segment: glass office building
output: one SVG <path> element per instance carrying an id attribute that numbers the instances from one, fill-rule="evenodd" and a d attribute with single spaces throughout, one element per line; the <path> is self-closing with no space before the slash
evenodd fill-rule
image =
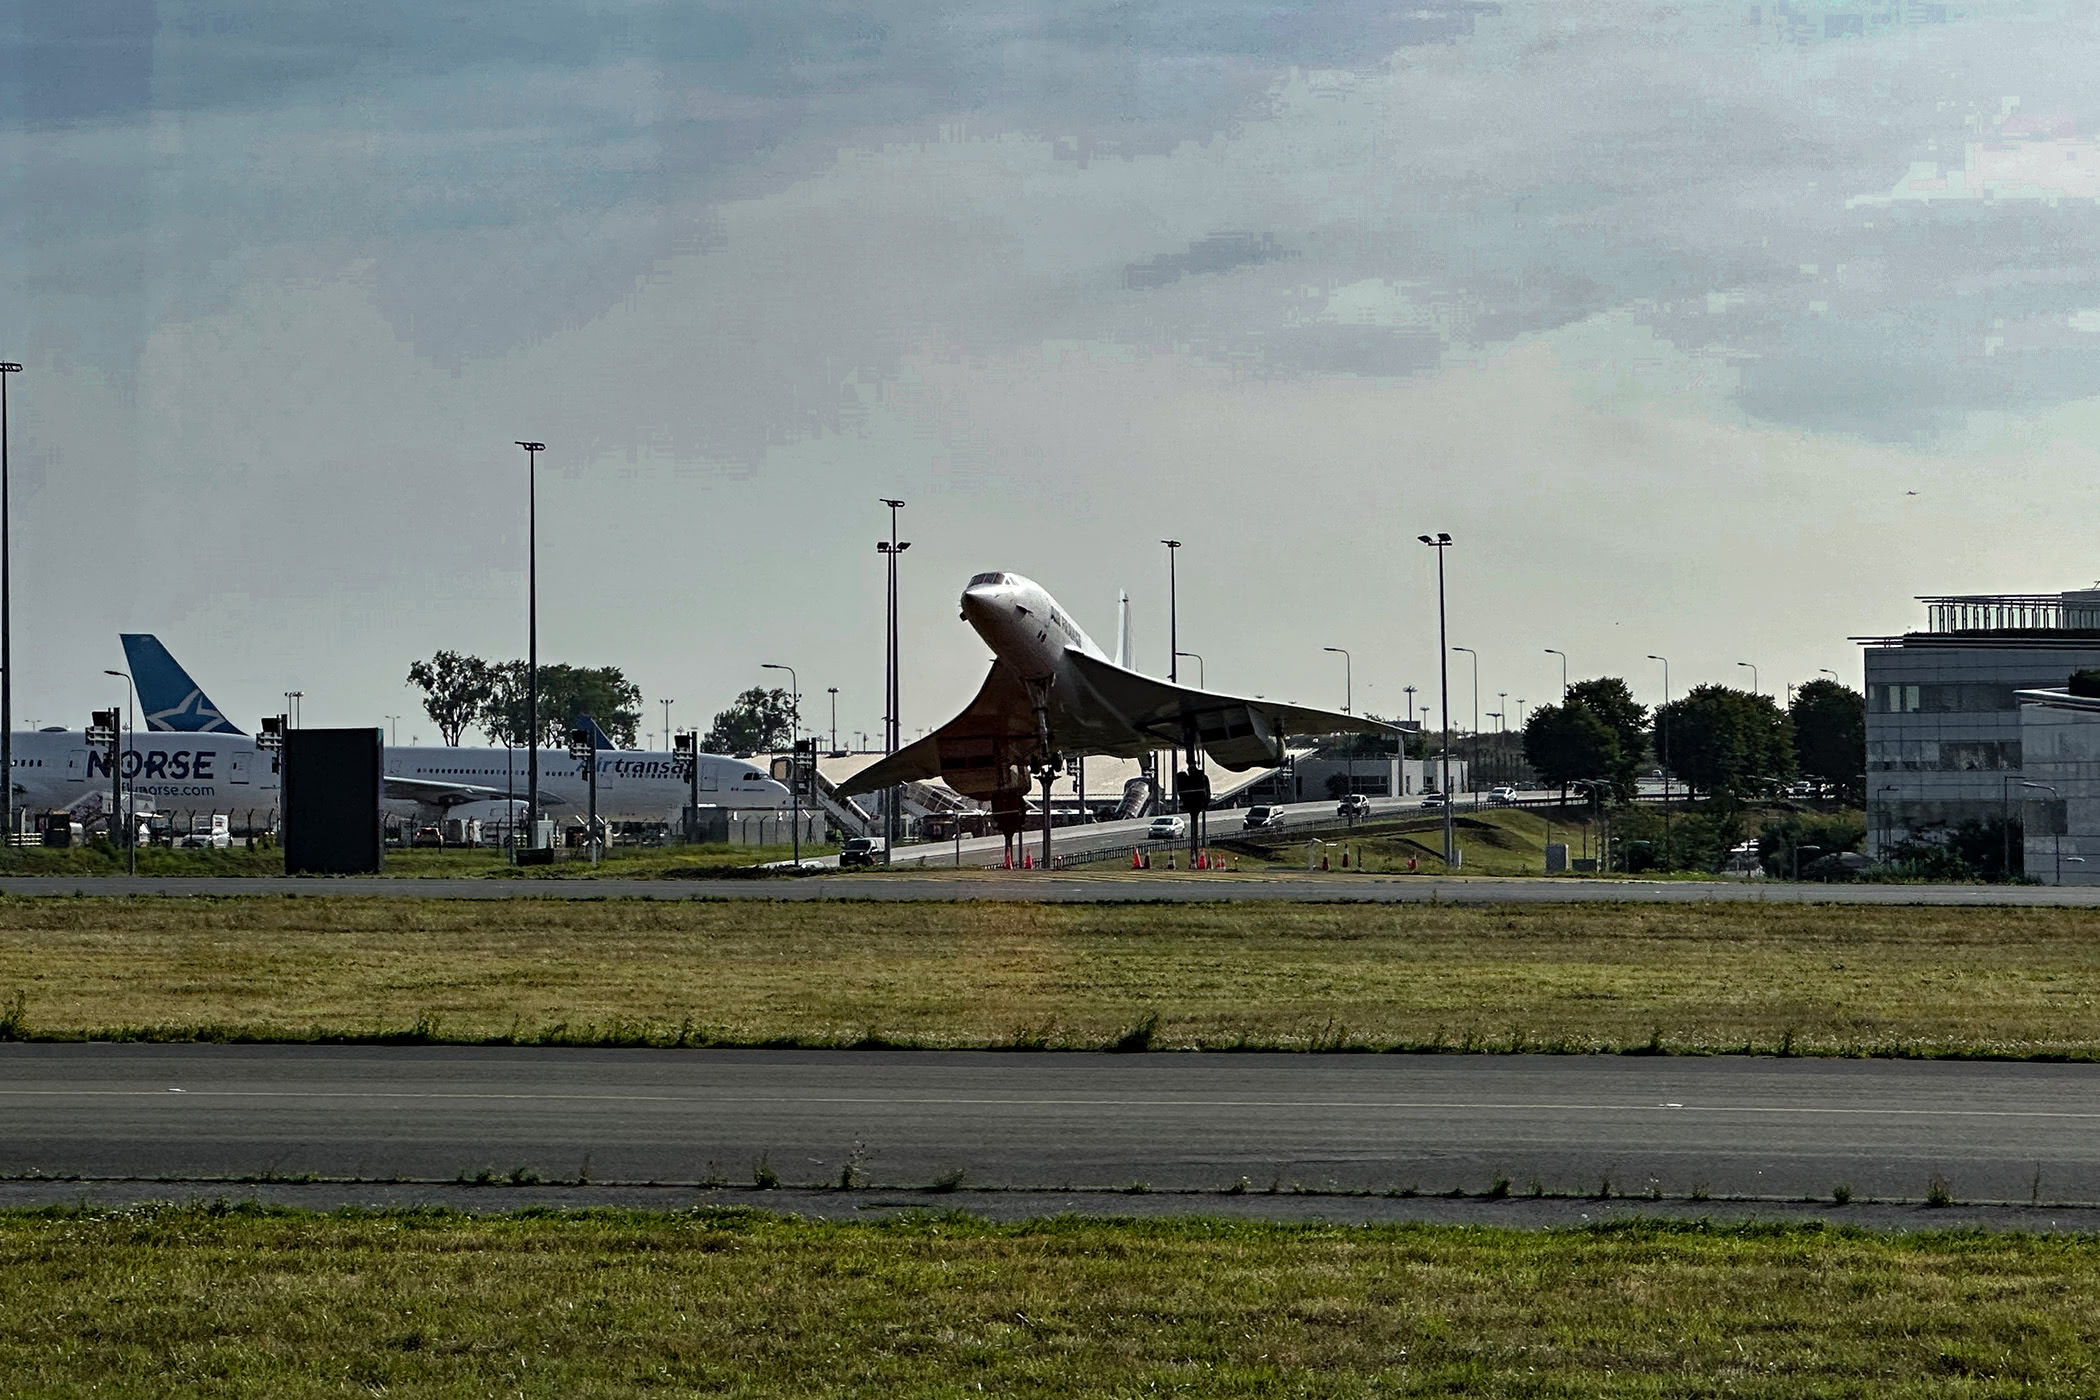
<path id="1" fill-rule="evenodd" d="M 1927 628 L 1895 637 L 1863 638 L 1866 703 L 1868 853 L 1879 859 L 1890 845 L 1911 837 L 1930 839 L 1966 822 L 2024 816 L 2039 831 L 2053 824 L 2043 811 L 2026 811 L 2049 794 L 2026 786 L 2019 691 L 2060 690 L 2074 670 L 2100 669 L 2100 584 L 2091 589 L 2044 595 L 1988 595 L 1926 598 Z"/>

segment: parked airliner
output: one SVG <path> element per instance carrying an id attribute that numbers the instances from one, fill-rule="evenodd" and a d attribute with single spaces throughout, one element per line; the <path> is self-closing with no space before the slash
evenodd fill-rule
<path id="1" fill-rule="evenodd" d="M 152 810 L 183 820 L 194 814 L 231 813 L 237 825 L 269 826 L 279 805 L 280 780 L 274 757 L 233 724 L 154 636 L 128 633 L 122 638 L 146 727 L 125 739 L 119 761 L 128 789 Z M 424 822 L 449 814 L 498 818 L 523 799 L 529 784 L 526 752 L 520 749 L 419 746 L 383 749 L 385 809 Z M 100 813 L 109 801 L 111 779 L 106 751 L 88 747 L 84 732 L 53 729 L 14 736 L 16 802 L 24 810 Z M 679 775 L 671 753 L 619 749 L 598 732 L 598 811 L 605 820 L 676 823 L 693 787 Z M 699 804 L 734 809 L 772 809 L 790 806 L 789 790 L 752 761 L 723 755 L 699 756 Z M 539 749 L 541 801 L 550 816 L 580 820 L 587 807 L 589 771 L 565 749 Z"/>

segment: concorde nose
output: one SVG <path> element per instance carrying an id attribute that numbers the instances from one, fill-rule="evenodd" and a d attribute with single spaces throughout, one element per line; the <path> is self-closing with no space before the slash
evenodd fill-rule
<path id="1" fill-rule="evenodd" d="M 974 582 L 964 590 L 961 599 L 962 617 L 974 625 L 992 620 L 1001 611 L 998 605 L 1002 589 L 1000 585 L 990 583 Z"/>

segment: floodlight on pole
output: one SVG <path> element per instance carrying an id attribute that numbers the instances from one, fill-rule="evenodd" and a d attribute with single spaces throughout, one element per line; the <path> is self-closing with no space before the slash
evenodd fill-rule
<path id="1" fill-rule="evenodd" d="M 25 369 L 22 363 L 0 360 L 0 826 L 11 849 L 15 828 L 12 728 L 11 597 L 11 539 L 9 469 L 8 377 Z"/>
<path id="2" fill-rule="evenodd" d="M 792 841 L 792 853 L 796 868 L 800 869 L 799 841 L 801 825 L 800 816 L 800 799 L 802 780 L 799 740 L 799 678 L 793 666 L 779 663 L 761 663 L 761 669 L 777 669 L 786 671 L 790 676 L 790 784 L 793 826 Z"/>
<path id="3" fill-rule="evenodd" d="M 1479 778 L 1478 771 L 1480 750 L 1478 653 L 1472 647 L 1454 646 L 1450 650 L 1469 654 L 1472 660 L 1472 690 L 1473 710 L 1471 756 L 1468 767 L 1468 790 L 1477 793 Z"/>
<path id="4" fill-rule="evenodd" d="M 127 874 L 136 874 L 136 837 L 135 792 L 128 781 L 124 787 L 125 846 L 127 857 Z M 123 679 L 127 686 L 126 732 L 125 743 L 128 750 L 135 749 L 135 726 L 136 688 L 132 678 L 127 671 L 105 669 L 104 674 Z M 117 817 L 113 811 L 112 825 Z"/>
<path id="5" fill-rule="evenodd" d="M 1445 552 L 1454 543 L 1450 534 L 1439 531 L 1435 536 L 1424 534 L 1417 536 L 1420 542 L 1436 551 L 1438 578 L 1439 651 L 1441 710 L 1445 717 L 1441 761 L 1441 793 L 1443 797 L 1443 856 L 1447 871 L 1456 866 L 1457 860 L 1454 817 L 1451 803 L 1448 658 L 1451 649 L 1448 644 L 1446 621 Z"/>
<path id="6" fill-rule="evenodd" d="M 898 498 L 878 498 L 890 511 L 890 538 L 876 542 L 876 551 L 885 557 L 887 573 L 887 613 L 885 647 L 884 752 L 893 754 L 899 746 L 900 733 L 899 630 L 898 559 L 911 543 L 897 540 L 898 513 L 907 503 Z M 896 839 L 896 813 L 899 787 L 893 785 L 884 791 L 884 863 L 889 864 Z"/>
<path id="7" fill-rule="evenodd" d="M 528 720 L 525 746 L 528 766 L 528 802 L 529 844 L 537 850 L 540 817 L 538 744 L 539 736 L 537 644 L 536 523 L 536 457 L 547 445 L 536 441 L 518 440 L 514 443 L 526 451 L 528 459 Z"/>

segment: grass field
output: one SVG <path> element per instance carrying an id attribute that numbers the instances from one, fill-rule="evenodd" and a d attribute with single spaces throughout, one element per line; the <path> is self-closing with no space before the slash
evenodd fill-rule
<path id="1" fill-rule="evenodd" d="M 312 1215 L 238 1208 L 0 1215 L 0 1376 L 11 1395 L 518 1395 L 1221 1396 L 2090 1396 L 2100 1389 L 2100 1246 L 2092 1238 L 1943 1233 L 1883 1237 L 1833 1229 L 1628 1224 L 1569 1231 L 1053 1220 L 1001 1226 L 952 1217 L 838 1225 L 740 1213 L 463 1216 L 429 1213 Z"/>
<path id="2" fill-rule="evenodd" d="M 375 1038 L 562 1043 L 900 1044 L 1096 1048 L 1139 1028 L 1132 1044 L 1171 1047 L 1744 1051 L 2100 1057 L 2100 913 L 2074 910 L 1716 904 L 1691 906 L 1057 905 L 837 902 L 470 901 L 245 897 L 222 899 L 0 899 L 0 1037 Z"/>

